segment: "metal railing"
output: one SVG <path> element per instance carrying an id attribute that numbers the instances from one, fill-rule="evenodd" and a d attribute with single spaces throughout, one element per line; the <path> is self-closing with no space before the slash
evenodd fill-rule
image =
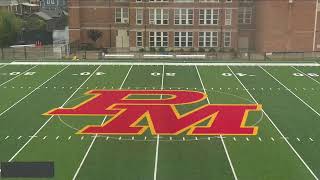
<path id="1" fill-rule="evenodd" d="M 153 60 L 169 60 L 184 61 L 193 60 L 213 62 L 220 61 L 238 61 L 242 62 L 253 61 L 272 61 L 276 62 L 291 61 L 320 61 L 320 52 L 278 52 L 268 53 L 246 52 L 187 52 L 189 51 L 183 52 L 178 51 L 174 52 L 153 52 L 147 51 L 143 52 L 129 51 L 121 51 L 121 53 L 113 50 L 108 52 L 104 50 L 87 50 L 77 47 L 70 47 L 70 45 L 57 45 L 53 46 L 32 47 L 10 48 L 4 48 L 0 49 L 0 62 L 19 60 L 35 61 L 58 60 L 73 60 L 77 59 L 86 60 L 103 60 L 107 61 L 114 60 L 132 60 L 136 61 Z"/>

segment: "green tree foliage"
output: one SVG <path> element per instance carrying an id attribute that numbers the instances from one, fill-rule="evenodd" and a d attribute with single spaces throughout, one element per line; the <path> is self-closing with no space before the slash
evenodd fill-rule
<path id="1" fill-rule="evenodd" d="M 28 31 L 29 30 L 45 30 L 46 26 L 46 22 L 43 20 L 37 17 L 31 17 L 33 16 L 29 17 L 25 19 L 24 20 L 23 24 L 23 28 Z"/>
<path id="2" fill-rule="evenodd" d="M 14 15 L 14 14 L 4 11 L 0 11 L 0 48 L 7 47 L 10 45 L 15 43 L 18 34 L 21 30 L 21 24 L 22 26 L 21 20 Z"/>

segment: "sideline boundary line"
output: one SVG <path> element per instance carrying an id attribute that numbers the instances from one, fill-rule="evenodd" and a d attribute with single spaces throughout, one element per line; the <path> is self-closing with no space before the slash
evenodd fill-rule
<path id="1" fill-rule="evenodd" d="M 97 137 L 98 137 L 98 133 L 97 135 L 96 133 L 93 139 L 84 156 L 73 177 L 72 180 L 75 180 L 77 177 L 85 161 L 95 142 Z M 130 73 L 133 66 L 132 64 L 126 75 L 120 87 L 121 90 L 126 80 Z M 105 116 L 101 124 L 102 125 L 105 121 L 107 117 L 108 116 Z"/>
<path id="2" fill-rule="evenodd" d="M 50 121 L 54 116 L 51 116 L 40 128 L 36 131 L 24 145 L 13 155 L 9 161 L 10 162 L 27 146 L 32 140 L 33 138 L 37 136 L 37 135 Z M 63 104 L 63 105 L 59 107 L 62 107 L 68 103 L 68 102 L 80 89 L 95 73 L 101 66 L 98 66 L 86 80 L 77 88 Z"/>
<path id="3" fill-rule="evenodd" d="M 218 136 L 220 137 L 222 144 L 226 154 L 227 158 L 229 162 L 229 164 L 233 174 L 235 180 L 238 180 L 237 174 L 236 173 L 232 162 L 227 148 L 226 146 L 222 135 Z M 206 89 L 204 85 L 199 71 L 197 66 L 195 65 L 196 70 L 198 75 L 198 77 L 201 83 L 203 89 L 206 94 L 207 94 Z M 207 99 L 208 104 L 211 104 L 209 98 L 210 97 L 205 98 Z"/>
<path id="4" fill-rule="evenodd" d="M 280 130 L 275 124 L 266 112 L 265 112 L 263 108 L 262 110 L 264 114 L 275 128 L 281 136 L 284 139 L 291 149 L 296 155 L 304 165 L 309 171 L 316 180 L 320 180 L 318 178 L 311 169 L 306 163 L 300 155 L 294 148 L 288 140 Z M 233 75 L 243 87 L 251 98 L 258 104 L 258 102 L 252 95 L 246 87 L 242 82 L 235 74 L 233 70 L 228 66 L 228 67 L 230 71 Z"/>
<path id="5" fill-rule="evenodd" d="M 152 60 L 149 61 L 151 62 L 13 62 L 9 64 L 12 65 L 169 65 L 190 66 L 195 66 L 193 65 L 202 66 L 315 66 L 319 67 L 320 65 L 320 64 L 316 63 L 248 63 L 244 62 L 236 63 L 230 63 L 202 62 L 193 62 L 195 63 L 189 62 L 159 62 L 152 62 Z"/>
<path id="6" fill-rule="evenodd" d="M 0 113 L 0 117 L 1 116 L 11 109 L 12 108 L 14 107 L 19 103 L 29 96 L 40 88 L 45 84 L 55 77 L 67 68 L 70 66 L 67 66 L 63 68 L 63 69 L 59 71 L 51 77 L 38 86 L 29 93 L 19 100 L 12 105 L 8 108 L 2 112 Z"/>

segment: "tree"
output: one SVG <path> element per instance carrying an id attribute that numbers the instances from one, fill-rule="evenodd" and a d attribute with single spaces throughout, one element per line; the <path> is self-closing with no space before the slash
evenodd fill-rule
<path id="1" fill-rule="evenodd" d="M 21 20 L 17 18 L 14 14 L 8 12 L 2 11 L 0 11 L 0 48 L 2 53 L 2 60 L 4 57 L 4 53 L 3 48 L 6 47 L 7 47 L 15 42 L 18 34 L 21 30 Z"/>
<path id="2" fill-rule="evenodd" d="M 94 41 L 95 44 L 96 42 L 96 41 L 102 37 L 102 32 L 97 30 L 89 30 L 88 33 L 88 37 L 93 41 Z"/>
<path id="3" fill-rule="evenodd" d="M 0 11 L 0 47 L 3 48 L 15 43 L 18 34 L 21 30 L 21 20 L 18 18 L 13 14 L 8 12 Z"/>
<path id="4" fill-rule="evenodd" d="M 46 22 L 43 20 L 37 17 L 36 17 L 30 16 L 32 17 L 28 17 L 24 19 L 23 25 L 24 29 L 28 30 L 26 31 L 33 30 L 45 30 L 46 28 Z"/>

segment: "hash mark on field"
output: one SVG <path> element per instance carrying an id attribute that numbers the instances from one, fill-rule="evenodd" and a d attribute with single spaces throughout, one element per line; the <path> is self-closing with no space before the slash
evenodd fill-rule
<path id="1" fill-rule="evenodd" d="M 43 139 L 44 140 L 48 137 L 46 136 L 44 136 Z"/>
<path id="2" fill-rule="evenodd" d="M 20 140 L 22 137 L 23 136 L 20 136 L 16 139 Z"/>
<path id="3" fill-rule="evenodd" d="M 236 141 L 237 141 L 235 136 L 234 138 L 233 136 L 233 140 Z"/>
<path id="4" fill-rule="evenodd" d="M 69 136 L 68 139 L 69 141 L 71 138 L 71 136 Z"/>
<path id="5" fill-rule="evenodd" d="M 300 142 L 301 140 L 299 138 L 295 138 L 298 139 L 296 140 Z"/>
<path id="6" fill-rule="evenodd" d="M 308 139 L 313 142 L 314 140 L 311 138 Z"/>
<path id="7" fill-rule="evenodd" d="M 275 141 L 273 137 L 270 138 L 272 139 L 270 140 Z"/>
<path id="8" fill-rule="evenodd" d="M 59 138 L 59 136 L 58 136 L 54 139 L 58 140 Z"/>
<path id="9" fill-rule="evenodd" d="M 258 137 L 259 141 L 261 142 L 262 141 L 261 137 Z"/>
<path id="10" fill-rule="evenodd" d="M 247 136 L 246 139 L 247 141 L 251 141 L 250 140 Z"/>
<path id="11" fill-rule="evenodd" d="M 6 139 L 7 139 L 11 136 L 6 136 L 5 140 Z"/>

